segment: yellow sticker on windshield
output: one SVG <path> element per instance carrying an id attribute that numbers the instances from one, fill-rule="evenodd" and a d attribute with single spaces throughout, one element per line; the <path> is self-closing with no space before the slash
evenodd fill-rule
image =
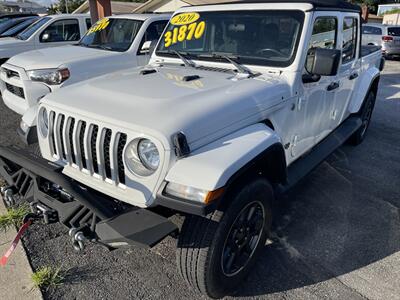
<path id="1" fill-rule="evenodd" d="M 188 25 L 184 25 L 176 27 L 175 27 L 171 30 L 167 31 L 164 35 L 164 46 L 167 48 L 172 45 L 177 43 L 178 42 L 189 41 L 193 39 L 200 39 L 203 35 L 204 34 L 206 25 L 204 21 L 200 21 L 202 22 L 195 22 Z"/>
<path id="2" fill-rule="evenodd" d="M 196 21 L 200 18 L 200 15 L 198 13 L 192 12 L 190 13 L 182 13 L 175 16 L 171 19 L 170 23 L 173 25 L 186 25 L 192 23 Z"/>
<path id="3" fill-rule="evenodd" d="M 97 22 L 88 30 L 88 34 L 89 34 L 105 29 L 109 24 L 110 20 L 107 18 L 103 18 Z"/>

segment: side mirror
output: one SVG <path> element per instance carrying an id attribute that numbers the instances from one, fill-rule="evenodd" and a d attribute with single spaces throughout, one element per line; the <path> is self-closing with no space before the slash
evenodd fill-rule
<path id="1" fill-rule="evenodd" d="M 312 75 L 323 76 L 334 76 L 337 74 L 340 62 L 341 56 L 341 51 L 336 49 L 312 48 L 308 50 L 306 61 L 306 69 L 308 73 Z"/>
<path id="2" fill-rule="evenodd" d="M 50 36 L 50 34 L 48 33 L 44 33 L 41 37 L 41 42 L 47 42 L 49 40 Z"/>
<path id="3" fill-rule="evenodd" d="M 150 53 L 151 41 L 145 41 L 142 46 L 140 50 L 140 54 L 148 54 Z"/>

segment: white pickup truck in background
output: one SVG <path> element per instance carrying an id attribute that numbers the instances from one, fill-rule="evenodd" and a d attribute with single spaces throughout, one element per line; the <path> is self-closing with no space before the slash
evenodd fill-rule
<path id="1" fill-rule="evenodd" d="M 59 46 L 77 43 L 91 25 L 90 15 L 86 14 L 61 14 L 57 15 L 50 15 L 41 18 L 15 37 L 3 38 L 0 41 L 0 64 L 5 62 L 11 57 L 17 54 L 31 50 Z"/>
<path id="2" fill-rule="evenodd" d="M 5 104 L 14 111 L 23 116 L 18 132 L 25 142 L 29 144 L 36 142 L 36 112 L 38 101 L 45 95 L 62 87 L 91 78 L 116 71 L 147 64 L 150 57 L 150 44 L 155 45 L 169 20 L 170 14 L 130 14 L 105 18 L 94 24 L 77 45 L 73 45 L 29 51 L 12 57 L 2 66 L 0 74 L 0 90 Z"/>

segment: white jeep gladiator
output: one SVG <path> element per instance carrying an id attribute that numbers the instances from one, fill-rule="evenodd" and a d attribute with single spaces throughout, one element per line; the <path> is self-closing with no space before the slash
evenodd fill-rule
<path id="1" fill-rule="evenodd" d="M 40 99 L 47 94 L 63 87 L 92 78 L 120 70 L 146 65 L 150 57 L 150 44 L 155 46 L 171 15 L 165 14 L 130 14 L 104 18 L 92 26 L 79 42 L 78 44 L 30 51 L 11 57 L 0 69 L 0 89 L 4 103 L 12 110 L 23 115 L 18 133 L 27 144 L 37 143 L 36 126 L 37 105 Z"/>
<path id="2" fill-rule="evenodd" d="M 132 245 L 153 246 L 169 234 L 177 238 L 177 260 L 179 272 L 190 286 L 211 297 L 222 297 L 236 289 L 253 267 L 265 244 L 271 227 L 272 203 L 346 141 L 357 144 L 364 140 L 374 106 L 383 61 L 378 47 L 360 47 L 360 7 L 339 1 L 265 1 L 196 6 L 179 9 L 171 18 L 147 66 L 106 75 L 59 90 L 44 97 L 40 103 L 38 113 L 38 136 L 42 158 L 15 147 L 0 148 L 0 171 L 10 186 L 2 190 L 8 202 L 28 201 L 34 213 L 48 222 L 57 221 L 68 227 L 75 248 L 80 249 L 89 240 L 114 248 Z M 170 216 L 181 213 L 185 218 L 182 226 L 176 226 Z"/>

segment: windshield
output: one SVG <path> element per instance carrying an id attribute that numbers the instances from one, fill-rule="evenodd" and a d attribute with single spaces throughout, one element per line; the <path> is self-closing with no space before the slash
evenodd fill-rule
<path id="1" fill-rule="evenodd" d="M 47 17 L 43 17 L 31 25 L 22 32 L 16 36 L 20 39 L 22 40 L 26 40 L 30 37 L 43 25 L 48 22 L 51 18 Z"/>
<path id="2" fill-rule="evenodd" d="M 195 58 L 201 60 L 210 60 L 227 61 L 223 56 L 227 56 L 242 64 L 273 66 L 284 67 L 290 65 L 294 59 L 297 46 L 299 40 L 304 17 L 304 13 L 300 11 L 278 10 L 270 10 L 266 11 L 222 11 L 214 12 L 182 13 L 174 16 L 171 20 L 157 49 L 156 54 L 162 56 L 176 56 L 176 50 L 190 58 Z"/>
<path id="3" fill-rule="evenodd" d="M 388 34 L 392 36 L 400 36 L 400 27 L 389 27 L 388 30 Z"/>
<path id="4" fill-rule="evenodd" d="M 22 22 L 15 26 L 2 33 L 0 36 L 13 36 L 18 33 L 20 32 L 35 21 L 39 17 L 34 17 L 32 18 L 31 18 Z"/>
<path id="5" fill-rule="evenodd" d="M 18 23 L 18 19 L 11 19 L 1 23 L 0 26 L 0 30 L 2 33 L 5 29 L 6 30 L 14 25 Z"/>
<path id="6" fill-rule="evenodd" d="M 136 36 L 143 22 L 138 20 L 114 18 L 104 18 L 92 26 L 78 44 L 82 46 L 122 52 L 128 50 Z"/>

